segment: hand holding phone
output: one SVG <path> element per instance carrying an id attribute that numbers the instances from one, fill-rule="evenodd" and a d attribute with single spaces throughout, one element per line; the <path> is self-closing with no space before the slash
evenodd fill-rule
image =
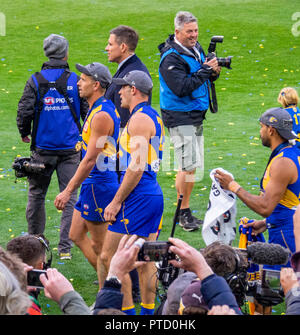
<path id="1" fill-rule="evenodd" d="M 31 287 L 43 289 L 44 288 L 43 285 L 40 280 L 40 276 L 41 274 L 45 274 L 47 276 L 46 272 L 47 271 L 43 270 L 34 269 L 27 272 L 27 285 Z"/>

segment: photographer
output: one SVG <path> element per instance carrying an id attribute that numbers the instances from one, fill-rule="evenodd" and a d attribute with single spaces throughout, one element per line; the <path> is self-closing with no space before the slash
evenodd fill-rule
<path id="1" fill-rule="evenodd" d="M 196 17 L 188 12 L 178 12 L 174 20 L 175 26 L 175 34 L 170 36 L 167 40 L 158 47 L 161 53 L 161 59 L 159 67 L 160 93 L 160 104 L 162 116 L 164 124 L 169 130 L 171 140 L 174 144 L 175 152 L 179 166 L 179 170 L 176 177 L 176 188 L 178 195 L 183 193 L 183 198 L 179 220 L 179 224 L 187 231 L 197 230 L 203 222 L 192 216 L 189 202 L 194 184 L 194 175 L 197 167 L 199 168 L 203 159 L 200 152 L 202 144 L 203 128 L 202 124 L 207 110 L 209 106 L 209 93 L 211 81 L 217 79 L 221 69 L 218 65 L 218 60 L 214 58 L 208 61 L 201 46 L 198 42 L 198 26 Z"/>
<path id="2" fill-rule="evenodd" d="M 79 78 L 76 73 L 70 71 L 67 61 L 69 45 L 67 40 L 63 36 L 51 34 L 44 40 L 43 45 L 45 56 L 49 58 L 48 62 L 43 63 L 41 71 L 36 73 L 29 78 L 25 86 L 23 94 L 18 104 L 17 119 L 17 124 L 23 143 L 31 143 L 31 162 L 44 164 L 46 168 L 42 173 L 31 173 L 28 177 L 29 186 L 28 193 L 28 201 L 26 211 L 26 217 L 28 224 L 28 233 L 33 234 L 40 234 L 44 233 L 46 221 L 45 204 L 45 197 L 54 171 L 56 170 L 60 191 L 63 190 L 76 171 L 80 160 L 80 149 L 77 145 L 81 128 L 79 120 L 84 118 L 88 110 L 88 106 L 85 100 L 79 97 L 77 82 Z M 60 229 L 60 238 L 58 249 L 61 259 L 70 259 L 72 243 L 68 236 L 71 223 L 74 205 L 76 201 L 76 192 L 74 192 L 62 214 Z"/>
<path id="3" fill-rule="evenodd" d="M 39 277 L 45 288 L 45 296 L 57 302 L 64 314 L 71 315 L 80 315 L 97 314 L 102 310 L 111 308 L 121 310 L 122 307 L 123 295 L 121 291 L 122 282 L 125 276 L 133 269 L 144 264 L 144 262 L 136 262 L 138 252 L 143 244 L 144 240 L 140 239 L 138 240 L 136 235 L 132 236 L 123 236 L 120 242 L 117 250 L 111 261 L 108 275 L 101 290 L 98 292 L 93 312 L 91 312 L 82 298 L 74 289 L 71 283 L 59 272 L 55 269 L 47 269 L 47 277 L 43 274 Z"/>

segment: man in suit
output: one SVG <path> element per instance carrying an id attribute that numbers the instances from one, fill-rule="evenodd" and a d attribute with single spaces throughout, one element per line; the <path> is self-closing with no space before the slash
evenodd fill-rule
<path id="1" fill-rule="evenodd" d="M 108 54 L 108 61 L 113 62 L 118 64 L 118 69 L 112 78 L 122 78 L 129 72 L 135 70 L 139 70 L 147 73 L 151 77 L 146 67 L 136 55 L 135 50 L 137 46 L 139 37 L 137 32 L 132 27 L 121 25 L 110 31 L 108 43 L 105 49 Z M 122 87 L 113 83 L 112 83 L 106 91 L 105 97 L 113 102 L 119 113 L 121 120 L 120 126 L 121 130 L 125 127 L 129 118 L 130 114 L 128 109 L 121 107 L 120 95 L 118 93 Z M 149 100 L 149 105 L 151 102 L 151 94 Z"/>

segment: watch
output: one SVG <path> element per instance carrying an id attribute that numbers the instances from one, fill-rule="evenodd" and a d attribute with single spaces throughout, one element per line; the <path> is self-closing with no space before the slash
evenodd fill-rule
<path id="1" fill-rule="evenodd" d="M 121 286 L 121 282 L 117 276 L 112 275 L 112 276 L 107 277 L 106 280 L 106 284 L 109 284 L 106 286 L 115 287 L 119 288 Z"/>

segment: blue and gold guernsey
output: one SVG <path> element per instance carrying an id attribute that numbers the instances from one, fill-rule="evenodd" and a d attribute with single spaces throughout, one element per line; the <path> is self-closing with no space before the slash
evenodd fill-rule
<path id="1" fill-rule="evenodd" d="M 85 156 L 91 134 L 91 124 L 94 116 L 98 113 L 105 112 L 109 114 L 112 119 L 114 123 L 114 131 L 113 135 L 108 137 L 103 150 L 99 156 L 98 156 L 96 164 L 89 176 L 83 183 L 84 184 L 92 183 L 96 181 L 105 181 L 109 182 L 117 180 L 116 166 L 117 148 L 116 150 L 119 137 L 119 132 L 120 118 L 118 113 L 114 105 L 111 101 L 102 97 L 97 100 L 89 111 L 86 118 L 83 126 L 82 135 L 82 159 Z"/>
<path id="2" fill-rule="evenodd" d="M 121 135 L 119 153 L 121 176 L 122 183 L 127 168 L 131 161 L 130 144 L 130 136 L 128 132 L 128 126 L 133 115 L 137 113 L 143 113 L 149 116 L 154 123 L 156 131 L 155 135 L 150 140 L 148 144 L 148 160 L 142 176 L 139 182 L 133 191 L 129 195 L 122 204 L 120 212 L 116 215 L 116 220 L 113 224 L 109 225 L 108 230 L 119 233 L 132 235 L 135 234 L 148 238 L 149 234 L 158 233 L 161 228 L 163 211 L 163 193 L 157 181 L 157 174 L 162 158 L 164 139 L 164 129 L 162 121 L 159 115 L 151 106 L 146 103 L 141 103 L 136 106 L 132 112 L 129 120 Z"/>
<path id="3" fill-rule="evenodd" d="M 292 146 L 288 145 L 279 150 L 279 152 L 272 158 L 267 167 L 262 182 L 262 191 L 264 191 L 270 179 L 270 168 L 275 160 L 280 157 L 286 157 L 293 161 L 293 162 L 297 168 L 298 174 L 298 178 L 295 183 L 289 184 L 283 196 L 269 217 L 266 218 L 267 227 L 269 232 L 269 243 L 277 243 L 289 249 L 291 253 L 295 252 L 295 243 L 293 229 L 293 217 L 296 208 L 299 204 L 300 190 L 300 156 L 298 156 L 298 149 Z M 264 266 L 267 268 L 279 269 L 283 266 Z M 290 266 L 290 262 L 289 262 L 284 266 Z"/>
<path id="4" fill-rule="evenodd" d="M 112 201 L 119 186 L 116 168 L 116 159 L 117 155 L 116 151 L 119 134 L 120 119 L 116 109 L 111 101 L 101 97 L 94 104 L 87 114 L 83 127 L 82 134 L 82 158 L 84 158 L 86 154 L 91 134 L 91 124 L 95 114 L 105 112 L 109 114 L 114 123 L 114 130 L 113 135 L 108 137 L 103 150 L 98 157 L 95 165 L 89 176 L 85 180 L 82 184 L 77 203 L 75 205 L 75 209 L 79 211 L 85 220 L 100 223 L 105 222 L 104 215 L 104 211 L 107 205 Z"/>
<path id="5" fill-rule="evenodd" d="M 299 150 L 300 148 L 300 112 L 299 108 L 295 105 L 289 105 L 291 106 L 288 106 L 284 109 L 289 113 L 293 120 L 293 131 L 297 134 L 298 138 L 296 140 L 296 146 Z"/>
<path id="6" fill-rule="evenodd" d="M 129 120 L 120 137 L 120 148 L 119 153 L 121 176 L 121 181 L 122 181 L 127 168 L 131 161 L 130 146 L 130 136 L 128 133 L 128 126 L 133 115 L 139 113 L 143 113 L 151 118 L 155 125 L 156 132 L 155 136 L 151 138 L 148 147 L 148 154 L 147 165 L 140 181 L 134 190 L 141 193 L 154 194 L 160 194 L 161 192 L 159 185 L 156 180 L 157 173 L 161 164 L 163 152 L 163 146 L 165 138 L 164 126 L 161 118 L 157 112 L 152 107 L 146 103 L 141 103 L 136 106 L 132 112 Z"/>

